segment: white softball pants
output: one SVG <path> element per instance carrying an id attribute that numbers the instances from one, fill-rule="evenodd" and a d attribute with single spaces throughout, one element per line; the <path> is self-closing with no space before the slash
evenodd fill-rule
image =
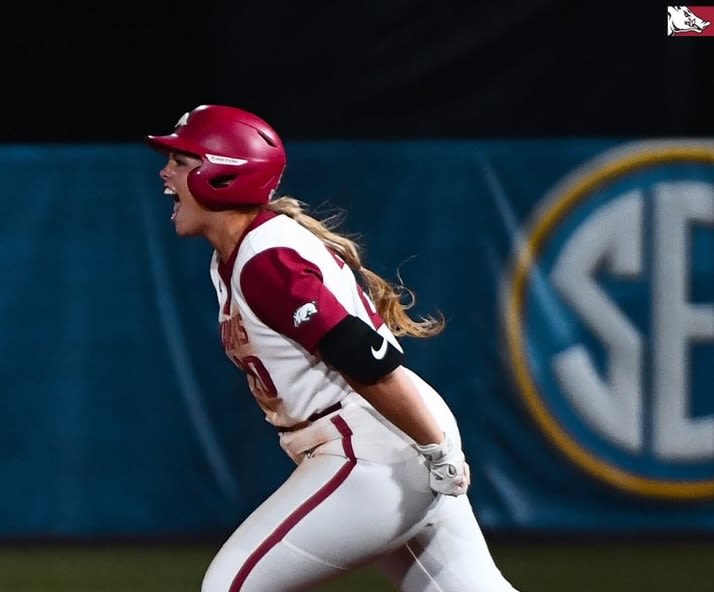
<path id="1" fill-rule="evenodd" d="M 494 563 L 467 497 L 436 496 L 429 490 L 427 470 L 421 457 L 408 446 L 384 462 L 369 458 L 381 436 L 373 430 L 366 440 L 353 433 L 347 419 L 337 415 L 329 419 L 343 436 L 305 458 L 282 486 L 252 513 L 228 539 L 210 564 L 203 581 L 202 592 L 293 592 L 304 591 L 374 560 L 401 592 L 515 592 Z"/>

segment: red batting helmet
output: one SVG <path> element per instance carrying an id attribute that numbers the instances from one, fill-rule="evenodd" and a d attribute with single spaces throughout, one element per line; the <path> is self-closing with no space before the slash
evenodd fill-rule
<path id="1" fill-rule="evenodd" d="M 202 105 L 181 117 L 172 134 L 161 136 L 148 135 L 146 139 L 151 146 L 161 151 L 173 151 L 191 154 L 201 158 L 202 164 L 190 172 L 187 179 L 189 189 L 198 202 L 210 209 L 220 210 L 242 205 L 267 203 L 278 186 L 286 164 L 286 155 L 282 141 L 270 125 L 256 115 L 237 108 L 217 105 Z"/>

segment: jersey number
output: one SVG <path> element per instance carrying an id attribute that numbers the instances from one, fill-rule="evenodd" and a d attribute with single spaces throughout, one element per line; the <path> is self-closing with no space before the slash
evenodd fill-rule
<path id="1" fill-rule="evenodd" d="M 240 365 L 246 372 L 249 384 L 252 392 L 264 397 L 274 398 L 277 397 L 277 390 L 273 382 L 267 369 L 259 358 L 251 354 L 240 359 Z"/>
<path id="2" fill-rule="evenodd" d="M 263 363 L 256 355 L 242 355 L 238 353 L 248 345 L 248 336 L 238 312 L 234 316 L 222 324 L 221 330 L 223 344 L 229 356 L 239 368 L 243 370 L 246 374 L 251 391 L 257 396 L 270 398 L 274 398 L 278 396 L 277 390 L 267 369 Z"/>

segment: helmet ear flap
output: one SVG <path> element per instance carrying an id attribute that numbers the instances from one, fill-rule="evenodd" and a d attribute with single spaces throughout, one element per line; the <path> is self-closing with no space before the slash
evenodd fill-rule
<path id="1" fill-rule="evenodd" d="M 235 191 L 233 184 L 243 175 L 236 171 L 236 167 L 212 164 L 204 160 L 203 164 L 191 171 L 188 175 L 187 181 L 188 187 L 195 199 L 205 207 L 214 210 L 230 209 L 232 203 L 231 196 Z"/>
<path id="2" fill-rule="evenodd" d="M 226 174 L 217 176 L 210 180 L 210 185 L 216 189 L 229 186 L 238 176 L 237 174 L 230 175 Z"/>

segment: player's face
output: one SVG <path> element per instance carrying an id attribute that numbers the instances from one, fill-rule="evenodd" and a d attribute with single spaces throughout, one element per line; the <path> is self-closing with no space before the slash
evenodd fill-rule
<path id="1" fill-rule="evenodd" d="M 177 235 L 186 236 L 201 234 L 204 226 L 207 210 L 196 201 L 188 188 L 187 180 L 189 172 L 201 165 L 201 160 L 196 157 L 179 153 L 171 152 L 167 163 L 159 173 L 164 183 L 164 193 L 171 196 L 174 202 L 174 208 L 170 219 L 174 222 Z"/>

